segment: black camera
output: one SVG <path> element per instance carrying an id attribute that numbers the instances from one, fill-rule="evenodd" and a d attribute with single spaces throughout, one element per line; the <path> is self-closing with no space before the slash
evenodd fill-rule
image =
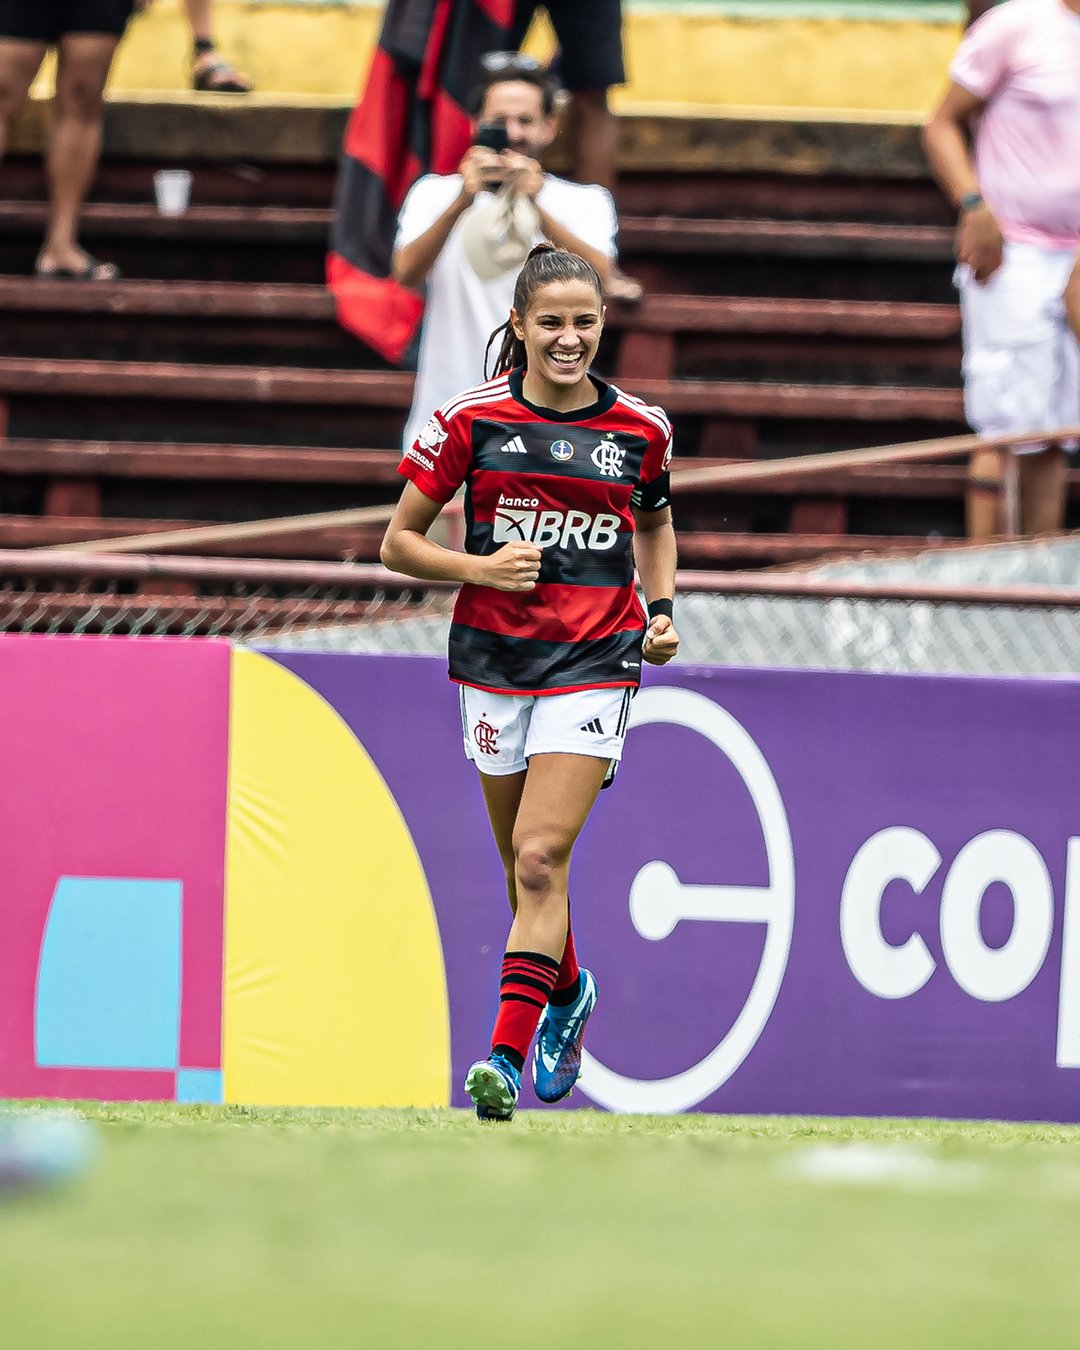
<path id="1" fill-rule="evenodd" d="M 487 148 L 497 153 L 501 153 L 509 148 L 509 140 L 505 122 L 485 122 L 478 125 L 475 137 L 474 144 Z"/>

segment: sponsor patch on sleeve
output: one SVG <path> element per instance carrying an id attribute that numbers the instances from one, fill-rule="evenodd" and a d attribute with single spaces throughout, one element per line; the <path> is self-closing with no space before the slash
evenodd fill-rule
<path id="1" fill-rule="evenodd" d="M 435 465 L 433 460 L 419 450 L 416 446 L 412 446 L 405 454 L 404 458 L 431 472 L 435 471 Z"/>
<path id="2" fill-rule="evenodd" d="M 437 418 L 432 417 L 419 434 L 414 447 L 429 453 L 432 458 L 437 458 L 441 452 L 442 446 L 448 437 L 448 432 L 440 423 Z"/>

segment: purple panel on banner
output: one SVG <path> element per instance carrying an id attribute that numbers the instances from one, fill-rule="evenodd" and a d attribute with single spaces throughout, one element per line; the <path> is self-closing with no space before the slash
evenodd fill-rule
<path id="1" fill-rule="evenodd" d="M 576 850 L 572 886 L 579 952 L 598 975 L 602 999 L 590 1029 L 586 1085 L 594 1101 L 620 1109 L 923 1115 L 1080 1120 L 1080 846 L 1068 842 L 1080 833 L 1080 682 L 677 668 L 648 674 L 616 785 L 602 795 Z M 487 1046 L 507 915 L 501 875 L 473 768 L 462 758 L 457 698 L 440 659 L 272 654 L 332 703 L 372 755 L 408 821 L 435 898 L 449 979 L 456 1102 L 463 1067 Z"/>

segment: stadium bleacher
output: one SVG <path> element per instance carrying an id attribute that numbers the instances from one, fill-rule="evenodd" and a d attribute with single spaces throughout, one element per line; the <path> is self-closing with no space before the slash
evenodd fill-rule
<path id="1" fill-rule="evenodd" d="M 86 285 L 42 282 L 27 276 L 44 217 L 40 166 L 28 158 L 13 158 L 7 180 L 17 198 L 0 203 L 0 391 L 8 440 L 0 464 L 0 543 L 28 547 L 172 528 L 180 522 L 231 521 L 390 502 L 397 490 L 393 466 L 412 376 L 392 368 L 337 326 L 321 278 L 341 119 L 295 109 L 282 138 L 284 111 L 257 107 L 190 109 L 183 123 L 152 105 L 111 106 L 105 160 L 83 229 L 86 244 L 123 267 L 124 281 Z M 600 367 L 633 393 L 664 405 L 675 418 L 681 463 L 716 464 L 957 434 L 963 429 L 959 379 L 959 318 L 948 286 L 951 233 L 947 209 L 924 171 L 914 128 L 829 124 L 724 123 L 714 118 L 624 118 L 621 243 L 624 263 L 649 289 L 641 307 L 612 306 Z M 839 552 L 916 547 L 962 535 L 962 467 L 930 464 L 686 494 L 679 511 L 682 555 L 689 566 L 762 566 Z M 183 218 L 162 218 L 151 203 L 149 143 L 155 136 L 195 173 L 193 205 Z M 263 546 L 269 556 L 375 558 L 379 531 L 367 526 L 289 536 Z"/>

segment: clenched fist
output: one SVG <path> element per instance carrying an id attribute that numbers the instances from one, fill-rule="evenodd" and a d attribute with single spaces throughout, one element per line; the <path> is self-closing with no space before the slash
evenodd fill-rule
<path id="1" fill-rule="evenodd" d="M 665 615 L 658 615 L 649 622 L 646 632 L 643 650 L 643 659 L 650 664 L 661 665 L 668 663 L 677 653 L 679 645 L 679 638 L 671 619 Z"/>
<path id="2" fill-rule="evenodd" d="M 478 584 L 505 591 L 517 592 L 534 590 L 539 575 L 541 554 L 540 548 L 530 543 L 508 543 L 494 553 L 484 558 L 481 578 Z"/>

